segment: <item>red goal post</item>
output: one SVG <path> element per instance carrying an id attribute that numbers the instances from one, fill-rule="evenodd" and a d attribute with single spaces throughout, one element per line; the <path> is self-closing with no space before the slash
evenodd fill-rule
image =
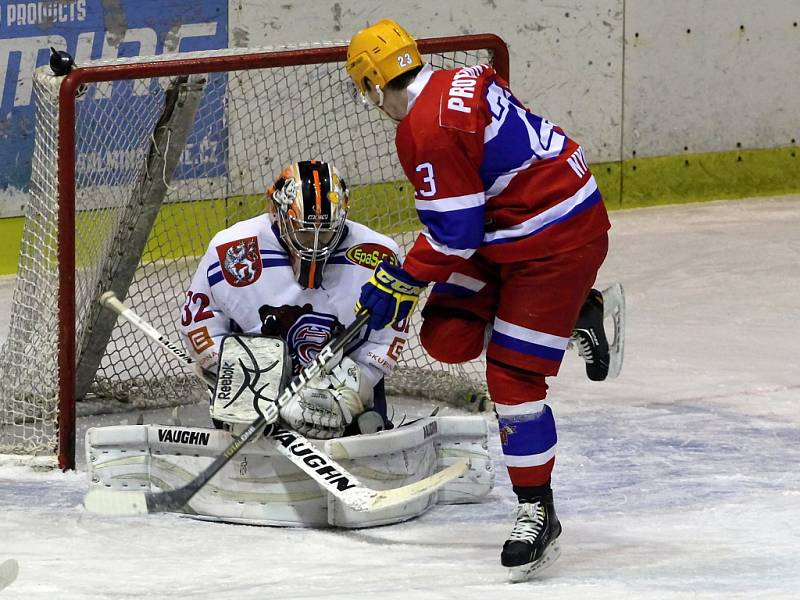
<path id="1" fill-rule="evenodd" d="M 102 242 L 114 253 L 122 254 L 125 248 L 140 245 L 131 253 L 136 264 L 128 275 L 121 276 L 122 282 L 104 283 L 112 288 L 122 286 L 120 297 L 129 296 L 131 305 L 147 319 L 149 314 L 137 302 L 149 303 L 140 292 L 155 284 L 142 282 L 137 293 L 134 289 L 142 272 L 154 269 L 145 264 L 143 248 L 153 246 L 154 227 L 159 228 L 159 214 L 150 218 L 134 217 L 133 226 L 128 221 L 124 227 L 118 213 L 129 214 L 132 209 L 114 203 L 109 197 L 154 197 L 161 193 L 155 212 L 170 204 L 169 195 L 186 187 L 173 172 L 178 173 L 183 163 L 175 165 L 175 161 L 182 160 L 189 154 L 187 141 L 201 119 L 207 118 L 207 131 L 213 131 L 215 124 L 225 129 L 227 135 L 245 135 L 254 113 L 271 111 L 274 95 L 278 98 L 274 103 L 290 107 L 279 115 L 269 115 L 273 120 L 270 125 L 258 124 L 269 134 L 281 128 L 286 128 L 286 138 L 266 145 L 266 152 L 285 146 L 283 153 L 298 152 L 304 136 L 311 140 L 309 149 L 326 148 L 325 143 L 330 144 L 329 151 L 349 149 L 347 155 L 364 152 L 350 164 L 366 164 L 367 170 L 374 171 L 374 164 L 380 164 L 382 176 L 377 180 L 355 177 L 356 182 L 362 181 L 361 188 L 365 205 L 376 198 L 378 193 L 390 188 L 401 196 L 409 194 L 403 187 L 401 173 L 391 163 L 394 149 L 376 111 L 352 115 L 336 94 L 323 99 L 318 113 L 314 92 L 303 100 L 313 106 L 307 114 L 299 112 L 284 88 L 296 86 L 295 94 L 301 98 L 305 95 L 303 82 L 314 84 L 318 73 L 314 69 L 324 65 L 339 65 L 338 71 L 344 72 L 343 64 L 346 56 L 346 44 L 313 47 L 262 51 L 237 49 L 201 53 L 110 61 L 106 64 L 90 64 L 76 68 L 58 82 L 56 143 L 46 140 L 38 128 L 48 126 L 48 115 L 38 104 L 44 101 L 37 97 L 37 139 L 42 138 L 38 153 L 45 171 L 48 158 L 58 164 L 56 184 L 48 183 L 46 173 L 42 183 L 32 183 L 32 197 L 42 196 L 53 202 L 54 186 L 57 190 L 57 339 L 53 341 L 57 347 L 57 406 L 54 412 L 48 408 L 29 409 L 26 403 L 36 403 L 39 390 L 25 390 L 24 394 L 11 400 L 3 400 L 15 384 L 13 375 L 0 392 L 0 422 L 0 453 L 45 454 L 55 452 L 59 466 L 64 469 L 75 467 L 76 397 L 83 397 L 97 379 L 97 364 L 90 367 L 87 383 L 81 383 L 78 363 L 93 352 L 98 355 L 93 362 L 106 361 L 107 345 L 116 335 L 115 323 L 98 324 L 104 317 L 91 305 L 101 284 L 93 280 L 89 287 L 94 291 L 87 293 L 77 291 L 76 278 L 83 279 L 88 271 L 120 271 L 119 265 L 93 265 L 94 258 L 76 257 L 76 244 L 86 248 L 96 236 L 111 240 Z M 89 115 L 81 112 L 88 103 L 83 100 L 84 90 L 111 82 L 172 78 L 181 77 L 185 88 L 192 85 L 192 76 L 211 78 L 209 74 L 222 74 L 223 80 L 242 86 L 234 94 L 219 101 L 222 117 L 205 117 L 203 111 L 212 101 L 206 98 L 207 90 L 198 94 L 184 124 L 171 124 L 165 141 L 152 131 L 154 125 L 145 123 L 150 149 L 140 150 L 133 142 L 119 146 L 134 157 L 133 161 L 138 169 L 139 155 L 156 155 L 155 163 L 146 163 L 145 172 L 130 177 L 135 181 L 98 181 L 99 175 L 83 173 L 78 167 L 82 138 L 102 135 L 112 139 L 125 136 L 127 128 L 135 128 L 124 120 L 140 118 L 125 112 L 124 99 L 119 106 L 110 106 L 108 114 Z M 423 39 L 418 41 L 420 52 L 437 67 L 450 67 L 490 61 L 502 77 L 509 79 L 509 59 L 507 47 L 501 38 L 490 34 Z M 415 361 L 414 369 L 446 372 L 467 380 L 473 388 L 481 378 L 481 366 L 466 369 L 437 365 L 418 348 L 410 350 L 409 360 Z M 266 172 L 263 176 L 252 175 L 256 182 L 238 189 L 228 181 L 224 186 L 227 196 L 216 191 L 202 200 L 212 198 L 226 207 L 253 204 L 254 185 L 268 184 Z M 173 274 L 169 257 L 180 255 L 181 250 L 171 250 L 158 260 L 159 267 L 170 271 L 171 283 L 163 299 L 155 296 L 148 301 L 152 304 L 169 304 L 174 287 L 181 294 L 191 275 L 192 265 L 181 266 L 180 273 Z M 241 165 L 234 158 L 234 142 L 225 140 L 224 168 L 245 177 L 258 159 L 245 156 Z M 258 84 L 264 87 L 241 92 L 250 72 L 277 70 L 281 73 L 274 80 Z M 377 219 L 384 224 L 389 222 L 388 231 L 404 246 L 408 246 L 410 239 L 399 224 L 389 221 L 383 211 L 375 209 Z M 44 421 L 55 416 L 57 425 L 42 424 L 42 432 L 19 434 L 13 429 L 23 423 L 22 429 L 30 429 L 37 419 Z M 160 144 L 170 144 L 170 136 L 180 137 L 180 129 L 184 128 L 180 158 Z M 228 111 L 239 99 L 236 94 L 253 94 L 247 99 L 248 106 L 235 117 Z M 385 142 L 364 150 L 355 145 L 355 141 L 373 135 Z M 120 236 L 127 235 L 126 230 L 144 227 L 141 244 Z M 25 371 L 18 364 L 11 368 L 0 362 L 0 375 Z M 251 140 L 241 139 L 238 143 L 242 148 L 257 147 L 262 141 L 260 137 Z M 329 156 L 272 156 L 274 162 Z M 43 267 L 29 265 L 32 261 L 23 257 L 19 264 L 27 269 L 49 268 L 45 258 Z M 97 222 L 114 212 L 115 224 L 97 226 Z M 98 341 L 86 341 L 105 327 L 109 331 Z M 202 192 L 185 193 L 184 197 L 198 203 Z M 434 385 L 427 381 L 422 384 L 423 394 L 431 395 Z M 152 164 L 156 164 L 163 181 L 159 182 L 150 171 Z M 139 387 L 149 385 L 146 375 L 136 375 Z M 347 112 L 346 116 L 338 118 L 332 127 L 331 112 Z M 226 225 L 238 219 L 239 212 L 223 217 Z M 46 254 L 52 249 L 41 250 L 31 245 L 31 255 Z M 142 342 L 140 356 L 159 351 L 146 348 L 146 342 Z M 175 101 L 182 106 L 193 103 L 189 95 Z M 454 384 L 449 381 L 442 384 L 445 394 L 452 392 Z M 17 341 L 13 330 L 9 335 L 8 346 L 15 346 Z M 48 389 L 41 390 L 43 406 L 47 406 Z M 203 231 L 206 244 L 215 231 L 191 230 Z M 19 282 L 13 303 L 23 294 Z M 329 68 L 323 76 L 339 77 Z M 185 220 L 188 209 L 181 212 L 178 221 Z M 37 338 L 37 333 L 26 330 L 26 336 Z M 236 126 L 233 119 L 245 119 L 245 123 Z M 328 141 L 335 135 L 343 136 L 338 142 Z M 40 339 L 36 342 L 42 345 L 51 344 L 49 340 Z M 160 388 L 153 395 L 169 395 Z M 380 206 L 390 202 L 381 195 Z M 206 211 L 208 206 L 197 204 L 198 210 Z M 151 281 L 164 281 L 163 273 Z M 85 348 L 86 344 L 99 347 L 90 351 Z M 344 135 L 348 128 L 353 129 L 354 122 L 357 130 Z M 115 127 L 115 118 L 126 124 Z M 25 340 L 24 347 L 31 349 L 30 340 Z M 102 167 L 97 170 L 108 172 L 114 169 Z M 258 101 L 258 111 L 253 111 L 254 101 Z M 177 315 L 178 305 L 169 307 Z M 51 156 L 52 149 L 57 149 L 57 156 Z M 32 379 L 22 375 L 19 381 Z M 342 93 L 338 82 L 333 86 Z M 210 181 L 220 176 L 206 176 Z M 37 93 L 43 95 L 44 85 Z M 410 393 L 405 387 L 400 393 Z M 49 315 L 33 316 L 43 319 Z M 326 114 L 326 106 L 333 107 Z M 17 278 L 25 278 L 21 271 Z M 384 228 L 367 223 L 377 229 Z M 12 306 L 12 323 L 15 314 Z M 108 95 L 113 101 L 113 91 Z"/>

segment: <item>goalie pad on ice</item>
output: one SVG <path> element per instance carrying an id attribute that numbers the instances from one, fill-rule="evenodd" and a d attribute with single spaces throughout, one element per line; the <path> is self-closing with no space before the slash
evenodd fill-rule
<path id="1" fill-rule="evenodd" d="M 277 337 L 234 335 L 225 336 L 221 345 L 217 380 L 212 402 L 211 413 L 212 418 L 229 423 L 252 423 L 257 417 L 256 404 L 260 399 L 275 400 L 283 389 L 291 374 L 291 361 L 285 341 Z"/>
<path id="2" fill-rule="evenodd" d="M 425 418 L 389 431 L 314 442 L 322 450 L 359 478 L 364 485 L 377 489 L 396 488 L 418 481 L 464 457 L 470 460 L 469 470 L 462 476 L 429 495 L 399 506 L 368 512 L 355 512 L 324 491 L 315 482 L 276 450 L 277 439 L 263 437 L 247 445 L 184 507 L 183 512 L 207 519 L 261 525 L 359 528 L 400 522 L 422 514 L 438 502 L 450 504 L 479 502 L 491 491 L 494 481 L 493 463 L 488 451 L 486 422 L 480 416 Z M 156 425 L 91 428 L 86 433 L 86 451 L 91 485 L 123 490 L 152 491 L 175 489 L 185 484 L 214 460 L 233 439 L 223 430 Z"/>

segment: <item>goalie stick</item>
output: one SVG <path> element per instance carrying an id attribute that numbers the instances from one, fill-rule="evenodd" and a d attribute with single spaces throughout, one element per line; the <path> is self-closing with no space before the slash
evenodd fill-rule
<path id="1" fill-rule="evenodd" d="M 84 499 L 85 508 L 94 513 L 125 515 L 175 511 L 181 508 L 217 473 L 224 467 L 247 442 L 255 438 L 267 427 L 265 434 L 273 440 L 276 449 L 326 490 L 352 509 L 358 511 L 377 510 L 409 502 L 417 497 L 431 493 L 464 473 L 468 464 L 467 459 L 461 459 L 444 469 L 424 479 L 402 487 L 380 491 L 364 486 L 354 476 L 297 432 L 280 428 L 277 423 L 279 411 L 292 397 L 307 386 L 309 380 L 327 372 L 326 366 L 361 329 L 368 319 L 368 313 L 363 312 L 336 338 L 330 341 L 309 364 L 294 377 L 275 401 L 270 416 L 274 421 L 269 424 L 261 415 L 242 432 L 210 465 L 187 484 L 175 490 L 155 492 L 144 492 L 95 488 L 88 491 Z M 120 301 L 113 292 L 105 292 L 100 299 L 100 303 L 115 312 L 187 365 L 195 363 L 179 346 L 169 340 Z"/>

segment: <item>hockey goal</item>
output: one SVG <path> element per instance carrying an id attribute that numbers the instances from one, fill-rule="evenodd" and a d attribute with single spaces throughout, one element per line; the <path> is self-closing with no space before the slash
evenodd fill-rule
<path id="1" fill-rule="evenodd" d="M 204 392 L 186 369 L 172 361 L 129 326 L 99 308 L 97 297 L 110 289 L 167 336 L 177 337 L 175 324 L 189 279 L 214 232 L 265 210 L 264 191 L 285 162 L 320 158 L 335 163 L 352 188 L 352 218 L 390 235 L 408 249 L 418 227 L 411 190 L 395 156 L 392 125 L 354 99 L 344 68 L 346 45 L 324 44 L 280 49 L 229 50 L 101 61 L 80 66 L 65 77 L 56 77 L 47 66 L 35 72 L 36 126 L 32 179 L 8 335 L 0 355 L 0 454 L 55 457 L 62 468 L 74 468 L 76 415 L 206 401 Z M 414 321 L 409 345 L 403 350 L 400 369 L 388 382 L 389 392 L 448 400 L 481 392 L 483 366 L 478 363 L 455 368 L 432 361 L 418 343 Z M 490 62 L 508 79 L 508 53 L 504 42 L 492 34 L 419 40 L 420 50 L 435 67 L 446 68 Z"/>

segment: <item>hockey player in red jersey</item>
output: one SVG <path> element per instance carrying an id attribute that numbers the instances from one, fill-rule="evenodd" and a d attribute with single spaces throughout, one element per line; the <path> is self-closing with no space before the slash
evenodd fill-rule
<path id="1" fill-rule="evenodd" d="M 371 279 L 362 289 L 358 305 L 371 311 L 371 327 L 379 329 L 405 318 L 415 308 L 419 295 L 433 282 L 431 294 L 423 310 L 422 344 L 434 358 L 451 364 L 478 358 L 486 341 L 487 385 L 497 411 L 502 446 L 513 487 L 519 499 L 515 525 L 500 554 L 502 564 L 511 568 L 512 579 L 521 580 L 557 559 L 561 526 L 555 513 L 550 482 L 555 458 L 556 430 L 552 411 L 546 404 L 546 377 L 556 375 L 578 317 L 596 327 L 581 326 L 596 338 L 585 344 L 591 351 L 603 353 L 602 301 L 591 288 L 608 248 L 609 220 L 597 185 L 587 165 L 582 148 L 555 124 L 530 112 L 512 93 L 507 84 L 488 64 L 438 71 L 423 62 L 412 37 L 395 22 L 384 20 L 355 34 L 349 45 L 346 68 L 358 91 L 397 123 L 396 148 L 404 172 L 415 188 L 415 205 L 424 228 L 402 266 L 380 263 Z M 594 380 L 606 377 L 602 364 L 586 370 Z"/>

